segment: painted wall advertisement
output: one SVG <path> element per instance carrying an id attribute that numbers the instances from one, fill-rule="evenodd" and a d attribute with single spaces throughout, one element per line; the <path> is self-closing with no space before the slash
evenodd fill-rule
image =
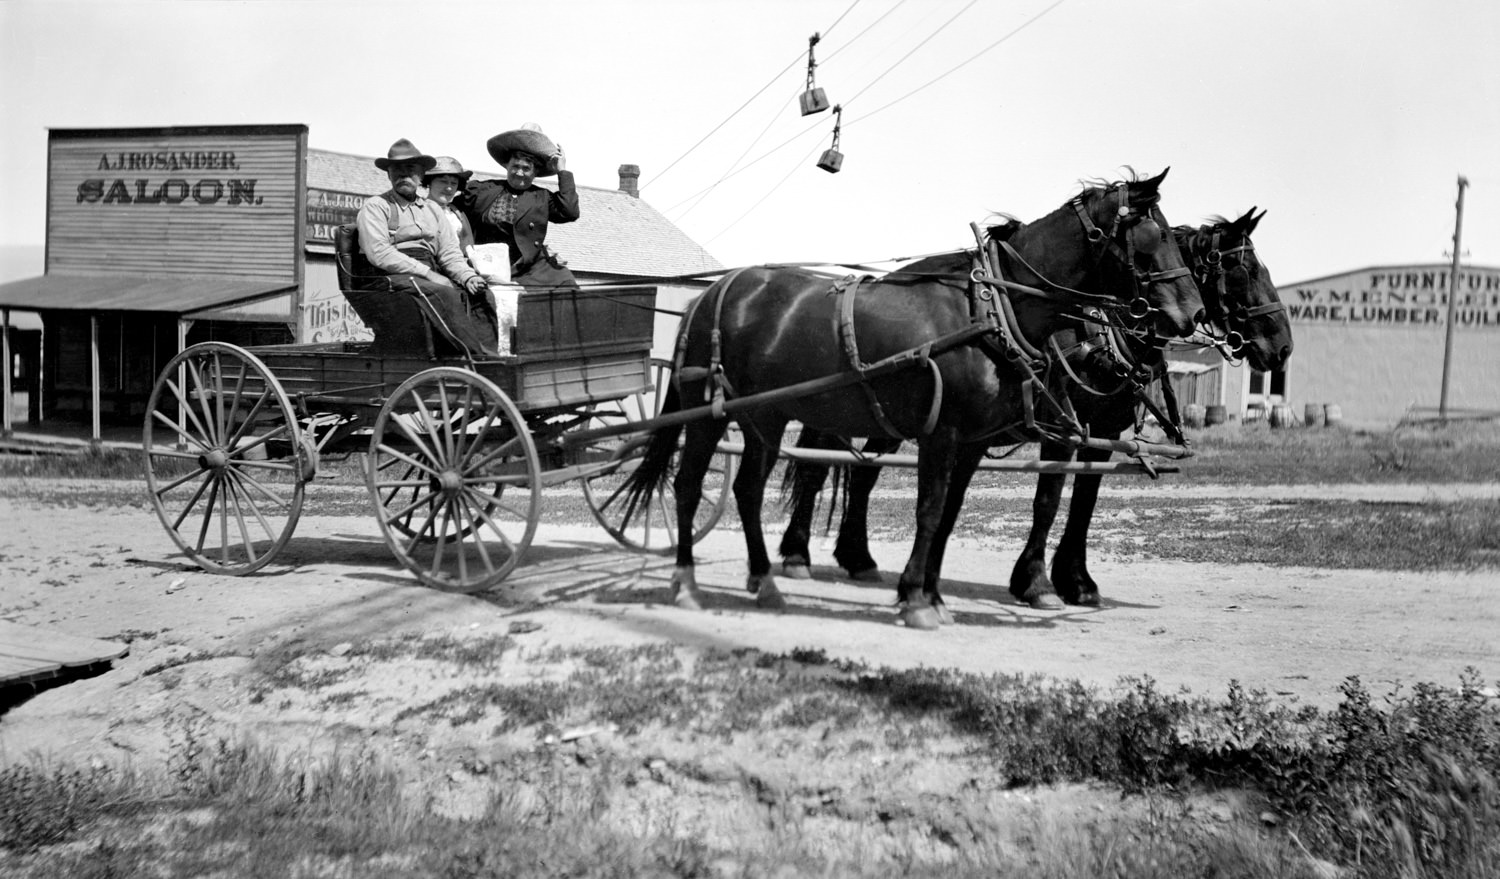
<path id="1" fill-rule="evenodd" d="M 1445 326 L 1448 312 L 1451 265 L 1420 265 L 1416 266 L 1373 268 L 1281 287 L 1279 293 L 1292 321 L 1399 328 Z M 1460 267 L 1454 303 L 1455 328 L 1500 330 L 1500 268 Z"/>
<path id="2" fill-rule="evenodd" d="M 308 243 L 333 244 L 335 231 L 339 225 L 354 223 L 360 207 L 369 196 L 314 188 L 307 189 L 306 226 L 305 235 Z"/>

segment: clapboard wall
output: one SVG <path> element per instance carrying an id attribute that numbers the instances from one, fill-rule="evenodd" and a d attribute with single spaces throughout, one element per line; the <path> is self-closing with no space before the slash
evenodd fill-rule
<path id="1" fill-rule="evenodd" d="M 249 280 L 300 281 L 305 179 L 306 125 L 140 129 L 53 129 L 49 138 L 49 177 L 46 269 L 48 273 L 221 277 Z"/>

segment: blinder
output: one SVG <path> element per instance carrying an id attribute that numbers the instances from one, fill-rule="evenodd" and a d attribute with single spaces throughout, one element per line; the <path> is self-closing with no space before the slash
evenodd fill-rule
<path id="1" fill-rule="evenodd" d="M 1129 231 L 1132 245 L 1135 251 L 1142 254 L 1151 255 L 1158 251 L 1164 240 L 1164 236 L 1161 227 L 1152 217 L 1147 216 L 1141 218 Z"/>

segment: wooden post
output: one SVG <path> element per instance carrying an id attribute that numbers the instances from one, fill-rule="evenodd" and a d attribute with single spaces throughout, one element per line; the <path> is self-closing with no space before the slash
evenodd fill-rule
<path id="1" fill-rule="evenodd" d="M 97 315 L 91 314 L 90 318 L 91 338 L 91 385 L 92 431 L 91 444 L 96 450 L 102 445 L 101 424 L 101 408 L 100 365 Z"/>
<path id="2" fill-rule="evenodd" d="M 0 418 L 0 437 L 9 438 L 13 435 L 12 414 L 12 355 L 9 342 L 10 326 L 10 308 L 0 309 L 0 359 L 3 359 L 3 418 Z"/>
<path id="3" fill-rule="evenodd" d="M 1453 240 L 1452 262 L 1449 282 L 1445 339 L 1440 396 L 1439 417 L 1442 422 L 1447 422 L 1452 349 L 1455 327 L 1455 312 L 1458 295 L 1460 263 L 1462 250 L 1461 244 L 1464 195 L 1468 182 L 1465 177 L 1459 175 L 1455 230 Z"/>
<path id="4" fill-rule="evenodd" d="M 180 363 L 177 372 L 177 386 L 183 393 L 179 400 L 178 418 L 178 429 L 175 445 L 176 451 L 187 451 L 187 445 L 185 441 L 186 431 L 186 415 L 185 408 L 188 404 L 185 394 L 186 384 L 186 368 L 185 363 Z M 181 353 L 187 346 L 186 340 L 188 331 L 188 322 L 180 317 L 177 323 L 177 353 Z"/>

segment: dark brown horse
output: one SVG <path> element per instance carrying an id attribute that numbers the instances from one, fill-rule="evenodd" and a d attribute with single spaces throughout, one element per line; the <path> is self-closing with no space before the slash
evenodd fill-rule
<path id="1" fill-rule="evenodd" d="M 1242 356 L 1258 371 L 1282 369 L 1292 350 L 1291 328 L 1269 273 L 1258 258 L 1250 237 L 1262 216 L 1251 210 L 1235 221 L 1218 218 L 1203 227 L 1175 227 L 1175 235 L 1200 287 L 1208 319 L 1207 333 L 1227 356 Z M 1097 606 L 1100 590 L 1087 571 L 1087 537 L 1102 477 L 1097 474 L 1076 474 L 1066 527 L 1055 553 L 1049 580 L 1045 564 L 1046 542 L 1059 507 L 1066 474 L 1041 474 L 1033 506 L 1034 521 L 1028 541 L 1012 572 L 1010 590 L 1017 598 L 1039 608 L 1058 608 L 1062 602 Z M 1125 353 L 1132 362 L 1126 370 L 1099 337 L 1077 332 L 1069 344 L 1078 380 L 1070 382 L 1070 398 L 1081 422 L 1098 435 L 1116 435 L 1136 425 L 1145 384 L 1164 380 L 1165 365 L 1160 350 L 1127 340 Z M 855 580 L 877 580 L 881 577 L 868 549 L 866 522 L 869 495 L 879 474 L 879 467 L 850 467 L 834 557 Z M 786 575 L 800 578 L 809 576 L 809 534 L 817 496 L 829 468 L 800 462 L 789 470 L 792 516 L 780 547 Z M 804 429 L 799 448 L 842 448 L 841 440 Z M 1074 450 L 1066 444 L 1044 439 L 1040 458 L 1053 461 L 1070 460 Z M 863 452 L 873 454 L 895 451 L 900 442 L 877 436 L 866 443 Z M 1079 448 L 1078 461 L 1105 461 L 1111 456 L 1108 450 Z"/>
<path id="2" fill-rule="evenodd" d="M 1145 335 L 1187 336 L 1201 315 L 1202 301 L 1157 203 L 1162 176 L 1087 189 L 1063 206 L 1012 235 L 990 268 L 1029 291 L 1012 299 L 996 286 L 970 283 L 977 270 L 971 253 L 944 254 L 880 279 L 835 278 L 795 267 L 756 267 L 734 271 L 704 292 L 683 318 L 664 415 L 705 404 L 703 414 L 658 427 L 626 489 L 637 502 L 658 489 L 671 472 L 680 434 L 686 433 L 674 482 L 681 535 L 689 533 L 708 465 L 733 411 L 746 445 L 733 488 L 749 554 L 748 587 L 762 607 L 781 607 L 760 520 L 764 489 L 788 421 L 842 436 L 891 435 L 918 439 L 918 489 L 915 543 L 897 588 L 902 617 L 912 627 L 932 628 L 947 614 L 937 585 L 943 548 L 970 474 L 961 472 L 1002 437 L 1075 436 L 1080 430 L 1063 402 L 1060 376 L 1039 373 L 1023 339 L 1045 339 L 1091 314 L 1129 323 Z M 678 605 L 699 607 L 690 541 L 679 541 L 673 583 Z"/>

